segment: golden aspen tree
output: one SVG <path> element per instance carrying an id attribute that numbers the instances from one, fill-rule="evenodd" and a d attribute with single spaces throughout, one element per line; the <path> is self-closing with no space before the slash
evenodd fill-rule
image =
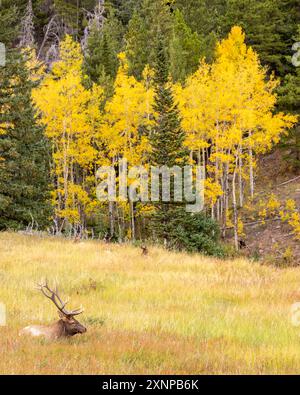
<path id="1" fill-rule="evenodd" d="M 82 70 L 83 56 L 79 44 L 73 41 L 71 36 L 67 36 L 60 46 L 60 60 L 54 64 L 50 74 L 46 75 L 40 86 L 33 92 L 34 99 L 41 113 L 41 118 L 46 130 L 46 134 L 52 145 L 53 168 L 52 172 L 53 182 L 52 201 L 55 208 L 57 231 L 61 231 L 71 226 L 75 232 L 85 229 L 87 217 L 94 211 L 97 206 L 95 191 L 94 167 L 99 161 L 101 154 L 95 147 L 99 136 L 99 124 L 101 120 L 100 105 L 103 92 L 101 87 L 94 85 L 90 91 L 84 88 L 82 81 Z"/>
<path id="2" fill-rule="evenodd" d="M 45 65 L 42 61 L 38 60 L 36 54 L 36 50 L 31 48 L 27 48 L 22 50 L 23 56 L 25 57 L 26 61 L 26 65 L 29 71 L 31 81 L 38 83 L 42 79 L 45 74 L 46 70 L 46 66 Z"/>
<path id="3" fill-rule="evenodd" d="M 278 143 L 282 134 L 292 126 L 297 119 L 293 116 L 280 113 L 274 115 L 276 102 L 275 89 L 278 85 L 278 81 L 272 76 L 268 78 L 266 69 L 261 66 L 257 55 L 251 47 L 247 47 L 245 43 L 245 35 L 240 27 L 234 26 L 228 37 L 217 44 L 216 53 L 216 61 L 210 66 L 202 60 L 198 71 L 188 79 L 185 87 L 175 89 L 178 93 L 181 112 L 183 119 L 182 123 L 187 133 L 187 144 L 192 151 L 201 148 L 205 150 L 198 160 L 206 166 L 208 185 L 215 185 L 215 198 L 210 196 L 212 216 L 222 223 L 224 236 L 226 230 L 230 198 L 232 202 L 233 218 L 236 248 L 238 248 L 238 206 L 244 205 L 245 181 L 249 180 L 250 197 L 254 196 L 254 173 L 256 156 L 271 149 L 274 144 Z"/>
<path id="4" fill-rule="evenodd" d="M 114 94 L 110 101 L 107 102 L 105 108 L 105 116 L 102 128 L 102 137 L 106 142 L 108 150 L 108 155 L 113 166 L 117 165 L 121 159 L 126 159 L 129 167 L 135 166 L 139 166 L 146 163 L 150 148 L 147 133 L 142 133 L 143 129 L 147 129 L 151 124 L 151 116 L 154 93 L 151 82 L 152 78 L 152 71 L 147 66 L 143 74 L 144 80 L 140 82 L 128 74 L 128 63 L 124 53 L 119 53 L 120 66 L 117 75 L 114 87 Z M 129 210 L 131 229 L 129 236 L 135 239 L 135 217 L 134 206 L 131 201 L 129 204 Z M 110 203 L 111 234 L 114 234 L 114 220 L 112 212 L 118 209 L 115 204 Z M 123 210 L 127 209 L 127 205 L 122 203 Z M 130 184 L 130 179 L 127 183 Z"/>

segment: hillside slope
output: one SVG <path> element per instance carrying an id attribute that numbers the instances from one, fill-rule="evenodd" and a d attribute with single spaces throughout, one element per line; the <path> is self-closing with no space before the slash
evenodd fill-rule
<path id="1" fill-rule="evenodd" d="M 292 265 L 296 266 L 300 265 L 300 243 L 294 231 L 293 227 L 289 225 L 287 221 L 283 221 L 278 213 L 285 210 L 286 203 L 290 200 L 294 201 L 296 208 L 300 214 L 300 176 L 299 172 L 291 171 L 287 162 L 283 158 L 283 152 L 280 150 L 276 150 L 270 154 L 264 156 L 260 159 L 256 183 L 256 195 L 251 208 L 241 210 L 243 221 L 245 225 L 244 229 L 247 248 L 246 255 L 255 256 L 266 263 L 274 265 L 283 266 Z M 268 201 L 272 195 L 281 206 L 271 215 L 268 206 Z M 260 212 L 265 208 L 268 211 L 266 217 L 263 221 Z"/>

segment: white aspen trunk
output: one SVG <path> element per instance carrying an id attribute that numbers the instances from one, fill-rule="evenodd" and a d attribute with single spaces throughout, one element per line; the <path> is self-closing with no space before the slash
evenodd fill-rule
<path id="1" fill-rule="evenodd" d="M 227 220 L 227 216 L 229 205 L 229 163 L 226 163 L 225 168 L 225 191 L 224 210 L 224 217 L 223 234 L 223 238 L 227 237 L 226 236 Z"/>
<path id="2" fill-rule="evenodd" d="M 239 193 L 240 207 L 243 207 L 244 203 L 244 192 L 243 179 L 242 175 L 243 165 L 243 160 L 241 156 L 241 151 L 240 149 L 239 162 Z"/>
<path id="3" fill-rule="evenodd" d="M 217 214 L 217 220 L 219 223 L 221 215 L 220 214 L 220 197 L 217 201 L 216 209 L 217 211 L 216 216 Z"/>
<path id="4" fill-rule="evenodd" d="M 113 237 L 115 232 L 114 227 L 114 202 L 109 202 L 109 215 L 110 231 L 110 236 Z"/>
<path id="5" fill-rule="evenodd" d="M 250 190 L 251 198 L 255 197 L 254 196 L 254 188 L 255 190 L 254 183 L 254 178 L 253 161 L 253 153 L 251 148 L 249 148 L 249 164 L 250 182 Z"/>
<path id="6" fill-rule="evenodd" d="M 254 188 L 255 190 L 254 181 L 254 176 L 253 155 L 253 151 L 250 145 L 248 152 L 249 156 L 249 175 L 250 189 L 250 193 L 252 200 L 254 196 Z M 253 133 L 249 132 L 249 136 L 251 139 L 252 134 Z M 250 143 L 251 145 L 251 142 Z"/>
<path id="7" fill-rule="evenodd" d="M 222 182 L 223 196 L 220 197 L 220 219 L 221 223 L 223 223 L 224 213 L 224 207 L 225 195 L 225 191 L 224 184 L 225 186 L 224 173 L 222 177 Z"/>
<path id="8" fill-rule="evenodd" d="M 118 204 L 116 204 L 117 221 L 119 233 L 119 242 L 122 242 L 123 240 L 123 232 L 121 219 L 120 214 L 120 210 Z"/>
<path id="9" fill-rule="evenodd" d="M 236 191 L 236 173 L 237 175 L 236 167 L 233 174 L 232 187 L 232 198 L 233 212 L 234 232 L 234 241 L 235 247 L 238 252 L 239 249 L 238 230 L 238 214 L 237 210 Z"/>
<path id="10" fill-rule="evenodd" d="M 131 227 L 132 239 L 134 242 L 136 238 L 135 221 L 134 208 L 134 204 L 131 200 L 130 203 L 130 211 L 131 223 Z"/>
<path id="11" fill-rule="evenodd" d="M 222 183 L 223 195 L 221 198 L 221 214 L 222 232 L 222 237 L 225 238 L 226 234 L 226 212 L 225 208 L 226 204 L 226 171 L 223 172 Z M 225 166 L 224 164 L 224 168 L 225 170 Z"/>

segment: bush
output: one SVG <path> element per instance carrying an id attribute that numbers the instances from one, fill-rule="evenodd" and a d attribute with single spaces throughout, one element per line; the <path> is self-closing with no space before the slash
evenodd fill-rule
<path id="1" fill-rule="evenodd" d="M 220 230 L 219 226 L 215 221 L 208 217 L 204 213 L 192 214 L 188 213 L 183 209 L 174 210 L 172 218 L 168 222 L 167 228 L 168 230 L 167 244 L 168 248 L 182 251 L 184 250 L 188 252 L 199 252 L 208 255 L 224 258 L 226 254 L 224 249 L 220 242 Z M 161 241 L 161 235 L 156 234 Z"/>

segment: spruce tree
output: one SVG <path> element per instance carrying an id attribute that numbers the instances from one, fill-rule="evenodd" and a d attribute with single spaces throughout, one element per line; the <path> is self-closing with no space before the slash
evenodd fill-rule
<path id="1" fill-rule="evenodd" d="M 294 28 L 291 24 L 288 29 L 285 25 L 287 20 L 287 13 L 293 11 L 282 7 L 282 0 L 265 0 L 261 1 L 253 0 L 226 0 L 226 11 L 223 18 L 220 19 L 220 29 L 222 36 L 226 36 L 230 30 L 234 25 L 239 25 L 245 30 L 246 36 L 246 42 L 254 48 L 258 52 L 262 64 L 267 66 L 279 76 L 283 76 L 286 72 L 287 63 L 285 57 L 289 52 L 291 48 L 293 35 L 292 31 Z"/>
<path id="2" fill-rule="evenodd" d="M 228 4 L 227 5 L 228 0 L 189 0 L 188 2 L 185 0 L 174 0 L 174 6 L 181 11 L 186 21 L 193 31 L 197 32 L 201 35 L 206 36 L 213 31 L 217 33 L 219 29 L 220 22 L 220 18 L 224 15 Z"/>
<path id="3" fill-rule="evenodd" d="M 104 87 L 108 97 L 112 92 L 112 88 L 114 80 L 115 79 L 118 67 L 118 54 L 121 50 L 123 33 L 123 28 L 120 22 L 115 15 L 115 10 L 111 9 L 108 12 L 102 31 L 93 26 L 88 41 L 84 67 L 86 73 L 89 78 L 89 84 L 94 83 L 98 83 Z"/>
<path id="4" fill-rule="evenodd" d="M 141 79 L 142 74 L 146 64 L 149 63 L 149 49 L 147 44 L 148 37 L 147 30 L 145 25 L 145 21 L 141 15 L 137 10 L 133 15 L 133 16 L 129 23 L 128 31 L 125 37 L 126 45 L 126 53 L 128 61 L 129 61 L 130 73 L 138 79 Z"/>
<path id="5" fill-rule="evenodd" d="M 0 11 L 0 21 L 1 19 L 0 28 L 0 42 L 4 43 L 6 46 L 9 44 L 16 38 L 17 34 L 17 7 L 11 5 L 9 0 L 4 0 L 1 2 Z"/>
<path id="6" fill-rule="evenodd" d="M 212 62 L 214 59 L 216 42 L 219 38 L 223 38 L 223 31 L 224 17 L 228 4 L 227 5 L 228 0 L 189 0 L 188 5 L 186 0 L 174 0 L 174 7 L 180 10 L 186 23 L 192 31 L 197 33 L 201 42 L 201 54 L 203 54 L 208 62 Z"/>
<path id="7" fill-rule="evenodd" d="M 163 201 L 161 190 L 159 202 L 153 203 L 155 207 L 155 213 L 152 217 L 150 225 L 153 235 L 158 241 L 163 242 L 166 247 L 170 249 L 185 250 L 192 252 L 201 252 L 209 255 L 224 256 L 223 248 L 219 244 L 219 239 L 220 233 L 219 226 L 211 219 L 206 217 L 205 213 L 201 213 L 191 214 L 186 211 L 186 201 L 175 202 L 174 185 L 175 177 L 171 175 L 171 198 L 170 202 Z M 185 134 L 181 126 L 181 121 L 177 105 L 174 101 L 169 79 L 169 64 L 163 40 L 159 39 L 156 49 L 155 78 L 156 94 L 154 108 L 156 114 L 155 125 L 150 135 L 150 141 L 152 148 L 150 158 L 150 164 L 158 168 L 166 165 L 170 170 L 176 166 L 183 167 L 188 164 L 189 158 L 188 151 L 184 146 Z"/>
<path id="8" fill-rule="evenodd" d="M 127 26 L 133 15 L 135 10 L 140 8 L 142 1 L 143 0 L 125 0 L 127 1 L 121 0 L 110 0 L 111 3 L 116 11 L 116 15 L 120 21 L 121 21 L 124 26 Z"/>
<path id="9" fill-rule="evenodd" d="M 205 55 L 202 51 L 202 43 L 197 32 L 192 32 L 191 28 L 187 25 L 182 14 L 179 10 L 176 10 L 174 14 L 173 30 L 170 42 L 170 72 L 175 82 L 179 81 L 183 83 L 188 75 L 189 75 L 196 71 L 199 65 L 199 61 L 200 57 Z"/>
<path id="10" fill-rule="evenodd" d="M 155 48 L 158 35 L 162 38 L 168 51 L 169 49 L 172 32 L 173 21 L 172 14 L 165 0 L 143 0 L 140 8 L 136 10 L 129 24 L 128 31 L 125 37 L 126 47 L 126 54 L 129 61 L 130 73 L 140 80 L 144 69 L 147 64 L 154 68 L 155 64 L 156 58 Z"/>
<path id="11" fill-rule="evenodd" d="M 169 73 L 168 60 L 163 40 L 160 37 L 157 41 L 155 71 L 155 94 L 156 92 L 154 108 L 156 115 L 155 126 L 150 135 L 150 141 L 152 149 L 150 161 L 152 166 L 158 167 L 165 166 L 171 168 L 175 166 L 183 167 L 188 162 L 188 151 L 184 146 L 185 134 L 181 126 L 181 122 L 178 107 L 174 102 L 174 98 L 172 92 L 169 82 Z M 170 246 L 170 223 L 172 219 L 178 215 L 178 209 L 181 213 L 183 209 L 182 204 L 174 203 L 174 193 L 171 187 L 171 202 L 162 202 L 162 195 L 156 206 L 156 213 L 154 216 L 152 224 L 155 235 L 166 244 Z M 170 177 L 173 184 L 174 177 Z"/>
<path id="12" fill-rule="evenodd" d="M 0 41 L 6 44 L 7 59 L 5 67 L 0 67 L 0 154 L 0 229 L 15 228 L 22 228 L 30 223 L 33 219 L 41 226 L 46 224 L 50 213 L 47 201 L 48 197 L 49 167 L 49 148 L 45 139 L 42 127 L 37 124 L 36 113 L 32 102 L 31 95 L 33 84 L 30 80 L 24 57 L 18 50 L 12 47 L 10 43 L 17 41 L 18 33 L 15 22 L 17 16 L 16 11 L 9 1 L 3 3 L 0 12 L 5 19 L 0 18 L 6 24 L 0 32 Z"/>
<path id="13" fill-rule="evenodd" d="M 154 68 L 156 59 L 155 44 L 158 33 L 163 38 L 166 51 L 170 57 L 170 73 L 175 81 L 183 81 L 188 75 L 196 70 L 198 66 L 200 56 L 208 54 L 204 51 L 205 43 L 203 39 L 187 25 L 181 11 L 172 9 L 172 2 L 160 0 L 143 0 L 140 8 L 136 8 L 132 18 L 129 23 L 128 31 L 125 37 L 126 45 L 126 52 L 130 68 L 130 74 L 134 75 L 137 79 L 141 79 L 144 68 L 148 64 Z"/>
<path id="14" fill-rule="evenodd" d="M 281 110 L 287 111 L 296 115 L 300 114 L 300 66 L 296 67 L 294 64 L 294 69 L 290 73 L 285 76 L 281 85 L 278 90 L 279 98 L 278 103 L 280 111 Z M 285 159 L 291 164 L 292 168 L 296 169 L 300 169 L 300 121 L 292 130 L 291 129 L 287 136 L 283 136 L 281 141 L 280 146 L 284 151 Z M 299 27 L 298 34 L 295 38 L 295 42 L 300 42 L 300 25 Z"/>
<path id="15" fill-rule="evenodd" d="M 156 114 L 156 124 L 151 136 L 151 142 L 152 150 L 151 161 L 153 165 L 158 166 L 166 165 L 170 167 L 180 164 L 185 164 L 188 156 L 187 150 L 183 145 L 185 138 L 185 134 L 181 126 L 181 121 L 177 104 L 175 104 L 173 95 L 169 80 L 169 65 L 165 47 L 162 39 L 158 39 L 157 50 L 157 55 L 155 67 L 155 99 L 154 110 Z"/>

